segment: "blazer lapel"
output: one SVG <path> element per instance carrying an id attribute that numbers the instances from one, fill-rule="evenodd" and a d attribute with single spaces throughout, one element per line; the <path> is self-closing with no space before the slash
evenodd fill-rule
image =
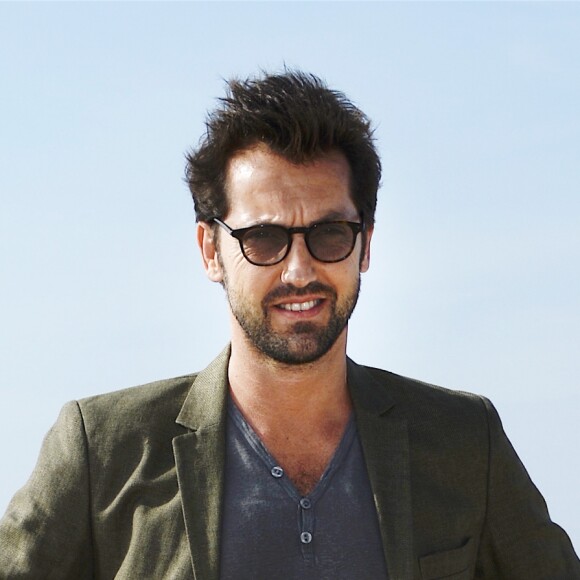
<path id="1" fill-rule="evenodd" d="M 226 406 L 228 385 L 227 368 L 230 352 L 228 347 L 203 371 L 195 379 L 176 421 L 192 431 L 172 439 L 186 531 L 189 543 L 195 580 L 219 580 L 219 563 L 220 529 L 224 478 Z"/>
<path id="2" fill-rule="evenodd" d="M 356 421 L 377 511 L 388 572 L 390 580 L 401 580 L 413 577 L 413 542 L 409 444 L 406 418 L 397 413 L 393 399 L 384 385 L 380 383 L 363 367 L 348 360 L 348 383 L 355 410 Z"/>

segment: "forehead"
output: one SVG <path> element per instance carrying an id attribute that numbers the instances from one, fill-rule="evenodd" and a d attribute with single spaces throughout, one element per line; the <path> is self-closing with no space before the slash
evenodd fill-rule
<path id="1" fill-rule="evenodd" d="M 274 153 L 265 144 L 237 153 L 228 164 L 226 178 L 226 188 L 230 210 L 227 217 L 238 220 L 237 226 L 260 222 L 276 222 L 287 224 L 301 222 L 305 224 L 321 219 L 357 218 L 357 210 L 352 200 L 350 184 L 351 176 L 350 167 L 346 158 L 341 152 L 332 151 L 311 162 L 303 164 L 295 164 Z"/>

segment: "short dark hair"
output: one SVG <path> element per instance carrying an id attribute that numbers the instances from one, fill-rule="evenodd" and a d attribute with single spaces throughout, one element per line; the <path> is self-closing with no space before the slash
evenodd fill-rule
<path id="1" fill-rule="evenodd" d="M 201 139 L 198 147 L 187 154 L 186 178 L 193 198 L 197 221 L 206 221 L 226 217 L 228 210 L 228 201 L 225 189 L 227 164 L 236 153 L 261 143 L 265 144 L 275 153 L 294 163 L 308 163 L 333 150 L 342 151 L 351 167 L 351 197 L 367 226 L 373 226 L 377 195 L 381 174 L 381 164 L 375 145 L 370 120 L 343 93 L 329 89 L 323 81 L 314 75 L 292 70 L 285 70 L 279 74 L 267 74 L 242 81 L 235 79 L 228 81 L 226 97 L 220 99 L 220 106 L 208 114 L 205 133 Z"/>

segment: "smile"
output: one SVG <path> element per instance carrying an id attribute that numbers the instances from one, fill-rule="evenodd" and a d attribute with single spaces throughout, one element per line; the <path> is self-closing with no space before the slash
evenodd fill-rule
<path id="1" fill-rule="evenodd" d="M 316 300 L 312 300 L 300 303 L 290 303 L 280 304 L 276 307 L 289 311 L 298 312 L 306 311 L 310 310 L 322 302 L 322 300 L 318 299 Z"/>

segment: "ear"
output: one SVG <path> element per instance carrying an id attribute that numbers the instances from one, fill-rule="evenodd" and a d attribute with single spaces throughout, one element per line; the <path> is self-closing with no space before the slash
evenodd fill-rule
<path id="1" fill-rule="evenodd" d="M 374 226 L 370 226 L 365 231 L 365 245 L 362 250 L 361 254 L 360 267 L 360 272 L 363 273 L 369 270 L 370 264 L 370 253 L 371 241 L 374 230 Z"/>
<path id="2" fill-rule="evenodd" d="M 223 280 L 223 272 L 218 258 L 218 254 L 215 242 L 213 229 L 210 223 L 204 222 L 199 222 L 197 226 L 197 239 L 200 249 L 204 268 L 208 277 L 211 281 L 221 283 Z"/>

